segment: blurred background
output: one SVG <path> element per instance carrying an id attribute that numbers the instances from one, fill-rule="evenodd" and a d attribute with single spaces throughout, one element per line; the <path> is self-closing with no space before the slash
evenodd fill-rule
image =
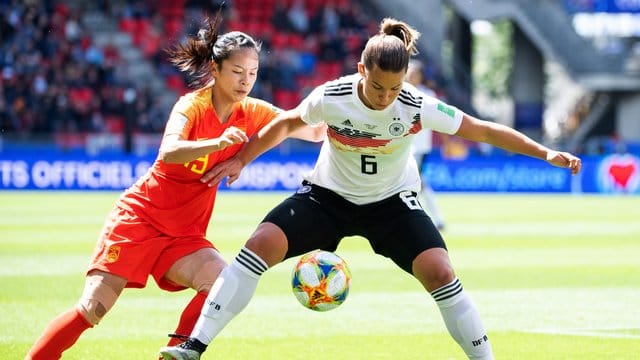
<path id="1" fill-rule="evenodd" d="M 573 178 L 563 169 L 551 168 L 543 162 L 502 152 L 489 146 L 461 141 L 451 136 L 433 135 L 435 148 L 424 174 L 436 191 L 609 193 L 640 194 L 640 1 L 628 0 L 375 0 L 368 1 L 326 0 L 95 0 L 0 0 L 0 189 L 62 189 L 111 190 L 127 188 L 154 161 L 167 116 L 178 97 L 188 90 L 186 78 L 166 60 L 164 49 L 196 33 L 205 17 L 223 7 L 223 31 L 242 30 L 263 42 L 259 78 L 251 94 L 286 109 L 294 106 L 315 86 L 339 76 L 355 72 L 360 53 L 369 36 L 376 33 L 382 17 L 393 17 L 406 21 L 421 32 L 418 58 L 423 64 L 424 83 L 442 100 L 480 118 L 507 124 L 552 147 L 577 153 L 584 158 L 584 173 Z M 312 167 L 319 145 L 289 139 L 246 169 L 234 188 L 244 190 L 292 189 L 298 186 L 300 174 Z"/>

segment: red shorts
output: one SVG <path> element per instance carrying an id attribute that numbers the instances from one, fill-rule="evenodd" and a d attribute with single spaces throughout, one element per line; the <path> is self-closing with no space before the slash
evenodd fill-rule
<path id="1" fill-rule="evenodd" d="M 152 275 L 160 288 L 169 291 L 177 291 L 187 288 L 167 281 L 163 277 L 170 267 L 179 259 L 202 248 L 216 248 L 204 237 L 191 236 L 187 237 L 170 237 L 160 232 L 150 224 L 129 211 L 116 207 L 111 212 L 105 222 L 94 251 L 88 271 L 99 270 L 124 277 L 128 280 L 126 287 L 135 288 L 145 288 L 148 276 Z"/>

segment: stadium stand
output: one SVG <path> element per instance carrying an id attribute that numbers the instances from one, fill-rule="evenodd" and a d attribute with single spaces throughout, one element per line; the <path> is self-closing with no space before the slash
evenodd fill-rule
<path id="1" fill-rule="evenodd" d="M 139 133 L 161 133 L 167 115 L 176 97 L 188 90 L 187 79 L 165 60 L 163 49 L 197 31 L 203 16 L 215 12 L 222 4 L 225 13 L 224 30 L 242 30 L 263 41 L 260 77 L 252 95 L 271 101 L 284 108 L 295 106 L 311 87 L 355 69 L 350 67 L 373 28 L 377 27 L 377 20 L 366 16 L 357 3 L 344 0 L 267 0 L 257 7 L 249 0 L 219 1 L 159 0 L 123 0 L 90 2 L 49 0 L 43 1 L 9 0 L 0 2 L 1 51 L 0 124 L 3 133 L 24 136 L 56 134 L 57 139 L 70 139 L 59 134 L 122 133 L 130 120 L 133 131 Z M 307 23 L 306 28 L 296 27 L 293 23 Z M 277 13 L 284 10 L 280 23 Z M 298 9 L 297 15 L 288 9 Z"/>
<path id="2" fill-rule="evenodd" d="M 63 147 L 83 146 L 86 136 L 131 133 L 158 137 L 164 127 L 165 119 L 177 97 L 188 90 L 188 79 L 166 60 L 163 49 L 196 32 L 204 15 L 212 14 L 222 6 L 224 13 L 223 31 L 242 30 L 261 40 L 263 45 L 259 78 L 251 95 L 270 101 L 283 108 L 293 108 L 314 86 L 343 74 L 354 72 L 360 51 L 369 36 L 377 30 L 382 6 L 373 6 L 379 1 L 367 2 L 340 0 L 263 0 L 258 4 L 251 0 L 99 0 L 90 2 L 78 0 L 0 0 L 0 131 L 4 139 L 54 139 Z M 612 69 L 640 69 L 640 56 L 629 56 L 626 64 L 583 60 L 596 58 L 557 45 L 564 43 L 580 44 L 586 41 L 565 34 L 561 43 L 544 41 L 555 57 L 565 54 L 573 61 L 565 61 L 573 71 L 590 76 L 603 71 L 591 71 L 598 66 L 608 66 Z M 452 79 L 444 79 L 441 64 L 429 63 L 429 43 L 422 45 L 426 80 L 438 96 L 474 114 L 462 99 L 469 98 L 468 90 L 460 96 L 460 89 L 451 88 Z M 531 25 L 558 18 L 554 23 L 567 25 L 567 15 L 557 11 L 552 17 L 543 15 L 558 7 L 553 1 L 545 1 L 545 11 L 526 8 L 528 2 L 518 1 L 524 7 L 522 11 L 508 10 L 515 6 L 495 6 L 496 11 L 528 14 L 514 18 Z M 580 115 L 576 123 L 585 124 L 597 111 L 603 96 L 577 93 L 574 100 L 556 112 Z M 574 125 L 564 137 L 575 150 L 589 141 L 587 131 L 577 132 Z M 465 2 L 452 1 L 453 6 L 469 18 L 483 14 Z M 624 84 L 636 78 L 623 74 L 615 84 Z M 582 111 L 588 99 L 593 99 L 588 112 Z M 630 53 L 640 53 L 637 43 Z M 488 13 L 491 7 L 482 7 Z M 402 9 L 398 1 L 397 11 Z"/>

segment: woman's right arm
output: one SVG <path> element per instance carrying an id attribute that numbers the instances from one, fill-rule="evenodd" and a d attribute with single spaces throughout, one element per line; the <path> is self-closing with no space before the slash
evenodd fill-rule
<path id="1" fill-rule="evenodd" d="M 183 115 L 179 113 L 173 113 L 167 123 L 166 129 L 159 150 L 160 158 L 164 163 L 179 164 L 186 163 L 207 155 L 213 152 L 221 150 L 231 145 L 248 141 L 246 134 L 240 129 L 233 127 L 227 128 L 219 138 L 206 139 L 198 141 L 188 140 L 184 140 L 183 131 L 187 123 L 187 118 Z"/>

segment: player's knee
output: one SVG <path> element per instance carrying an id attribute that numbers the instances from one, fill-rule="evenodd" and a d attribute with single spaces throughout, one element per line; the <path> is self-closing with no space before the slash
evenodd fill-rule
<path id="1" fill-rule="evenodd" d="M 247 242 L 245 246 L 264 261 L 271 267 L 283 261 L 288 249 L 288 244 L 286 236 L 282 230 L 275 224 L 267 222 L 262 222 Z"/>
<path id="2" fill-rule="evenodd" d="M 428 291 L 432 291 L 450 283 L 456 276 L 447 256 L 443 255 L 444 250 L 434 249 L 430 251 L 425 251 L 416 258 L 413 263 L 413 274 L 423 285 Z"/>
<path id="3" fill-rule="evenodd" d="M 415 276 L 422 284 L 427 291 L 431 292 L 444 286 L 452 282 L 455 278 L 455 274 L 451 271 L 444 269 L 436 269 L 429 272 L 428 274 L 421 277 Z"/>
<path id="4" fill-rule="evenodd" d="M 78 303 L 77 308 L 87 321 L 92 325 L 97 325 L 100 321 L 113 306 L 118 298 L 118 294 L 108 285 L 102 282 L 99 282 L 94 285 L 86 285 L 82 295 Z"/>
<path id="5" fill-rule="evenodd" d="M 430 280 L 430 288 L 436 289 L 440 287 L 450 283 L 455 277 L 453 269 L 449 266 L 441 266 L 434 269 L 429 276 Z"/>
<path id="6" fill-rule="evenodd" d="M 211 291 L 212 283 L 205 283 L 207 284 L 203 284 L 195 288 L 196 292 L 201 292 L 207 294 Z"/>
<path id="7" fill-rule="evenodd" d="M 107 311 L 106 307 L 96 300 L 88 299 L 83 299 L 78 303 L 77 307 L 79 311 L 87 321 L 92 325 L 97 325 Z"/>

